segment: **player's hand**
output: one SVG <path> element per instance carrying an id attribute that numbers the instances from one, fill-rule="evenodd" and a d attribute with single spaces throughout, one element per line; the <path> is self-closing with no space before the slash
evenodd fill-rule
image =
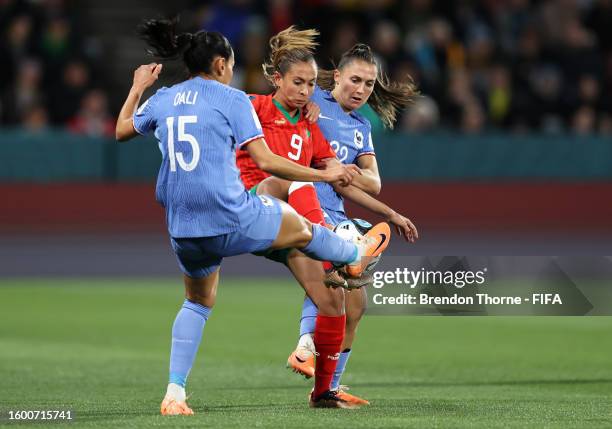
<path id="1" fill-rule="evenodd" d="M 135 70 L 133 80 L 133 88 L 143 91 L 155 83 L 156 79 L 157 80 L 162 69 L 162 64 L 152 63 L 140 66 Z"/>
<path id="2" fill-rule="evenodd" d="M 413 223 L 407 218 L 403 216 L 396 212 L 392 212 L 394 213 L 386 220 L 395 227 L 396 231 L 399 235 L 404 237 L 406 241 L 414 243 L 419 237 L 417 229 Z"/>
<path id="3" fill-rule="evenodd" d="M 312 164 L 313 167 L 319 169 L 327 169 L 333 166 L 338 165 L 342 165 L 342 163 L 336 158 L 325 158 L 327 159 L 322 159 L 318 160 Z"/>
<path id="4" fill-rule="evenodd" d="M 351 184 L 353 179 L 356 175 L 362 175 L 361 170 L 356 165 L 352 164 L 347 165 L 339 164 L 328 168 L 324 170 L 326 178 L 324 181 L 329 183 L 333 183 L 337 182 L 341 186 L 347 186 Z"/>
<path id="5" fill-rule="evenodd" d="M 320 114 L 320 107 L 315 103 L 311 101 L 309 101 L 304 107 L 305 117 L 307 121 L 311 123 L 315 123 L 318 119 Z"/>

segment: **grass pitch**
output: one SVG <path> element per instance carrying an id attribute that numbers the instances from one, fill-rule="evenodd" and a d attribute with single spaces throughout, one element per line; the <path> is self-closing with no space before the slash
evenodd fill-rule
<path id="1" fill-rule="evenodd" d="M 604 317 L 415 317 L 365 316 L 344 380 L 355 393 L 371 400 L 372 406 L 356 410 L 310 410 L 306 403 L 311 384 L 284 369 L 284 361 L 296 342 L 302 294 L 293 283 L 280 281 L 222 279 L 217 304 L 205 329 L 203 342 L 187 388 L 196 417 L 162 417 L 157 414 L 166 384 L 171 324 L 182 301 L 182 287 L 179 279 L 1 280 L 0 284 L 0 427 L 23 427 L 29 423 L 7 421 L 8 410 L 74 410 L 73 427 L 286 427 L 297 428 L 448 427 L 501 428 L 612 427 L 612 318 Z"/>

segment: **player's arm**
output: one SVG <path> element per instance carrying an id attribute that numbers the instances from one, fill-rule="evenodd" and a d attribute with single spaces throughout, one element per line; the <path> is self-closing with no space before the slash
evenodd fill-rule
<path id="1" fill-rule="evenodd" d="M 133 117 L 138 107 L 141 98 L 145 90 L 152 85 L 157 80 L 162 68 L 161 64 L 152 63 L 147 65 L 142 65 L 135 70 L 133 80 L 133 84 L 121 109 L 116 125 L 116 140 L 121 141 L 129 140 L 139 134 L 134 127 Z"/>
<path id="2" fill-rule="evenodd" d="M 376 157 L 373 155 L 362 155 L 357 160 L 357 165 L 361 168 L 362 174 L 353 180 L 352 185 L 362 190 L 370 195 L 375 196 L 379 194 L 381 190 L 381 183 Z M 325 166 L 334 166 L 342 163 L 336 158 L 331 158 L 324 160 Z"/>
<path id="3" fill-rule="evenodd" d="M 293 162 L 273 153 L 268 147 L 264 139 L 259 138 L 247 144 L 246 149 L 258 168 L 268 173 L 281 178 L 294 181 L 309 182 L 337 182 L 338 189 L 350 184 L 355 177 L 361 174 L 360 169 L 354 165 L 346 165 L 332 166 L 324 170 L 313 169 Z"/>
<path id="4" fill-rule="evenodd" d="M 334 184 L 334 188 L 336 192 L 345 198 L 350 200 L 374 213 L 383 217 L 386 221 L 395 226 L 397 233 L 408 241 L 413 242 L 418 238 L 418 231 L 414 224 L 406 217 L 396 212 L 391 208 L 355 186 L 351 185 L 344 187 L 338 186 Z"/>
<path id="5" fill-rule="evenodd" d="M 357 158 L 357 163 L 362 170 L 362 174 L 354 178 L 352 184 L 362 190 L 371 195 L 377 195 L 380 193 L 381 183 L 376 161 L 372 148 L 372 152 L 367 152 Z M 336 158 L 336 154 L 318 126 L 314 124 L 310 127 L 312 134 L 314 150 L 313 159 L 313 165 L 324 168 L 342 165 L 342 163 Z"/>

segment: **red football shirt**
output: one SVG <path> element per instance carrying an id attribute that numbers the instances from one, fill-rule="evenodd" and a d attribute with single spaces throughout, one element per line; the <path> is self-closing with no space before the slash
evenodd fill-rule
<path id="1" fill-rule="evenodd" d="M 271 151 L 278 155 L 308 167 L 324 159 L 337 157 L 335 153 L 323 135 L 318 125 L 309 123 L 303 116 L 301 111 L 295 117 L 291 117 L 270 95 L 250 95 L 251 100 L 263 129 L 265 140 Z M 271 175 L 259 169 L 251 158 L 245 147 L 237 152 L 237 165 L 246 188 L 250 189 Z"/>

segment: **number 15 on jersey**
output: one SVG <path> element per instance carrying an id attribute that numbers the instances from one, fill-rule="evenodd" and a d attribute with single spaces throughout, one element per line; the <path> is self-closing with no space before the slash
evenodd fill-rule
<path id="1" fill-rule="evenodd" d="M 168 138 L 167 142 L 168 146 L 168 153 L 171 172 L 176 172 L 177 164 L 185 171 L 191 171 L 195 169 L 199 161 L 200 155 L 200 147 L 195 137 L 185 131 L 186 124 L 193 124 L 198 122 L 198 118 L 194 115 L 189 116 L 167 117 L 166 120 Z M 175 119 L 178 119 L 177 124 L 178 132 L 177 141 L 187 142 L 191 145 L 192 151 L 192 158 L 190 162 L 186 162 L 182 152 L 175 152 L 174 141 L 174 129 Z"/>

